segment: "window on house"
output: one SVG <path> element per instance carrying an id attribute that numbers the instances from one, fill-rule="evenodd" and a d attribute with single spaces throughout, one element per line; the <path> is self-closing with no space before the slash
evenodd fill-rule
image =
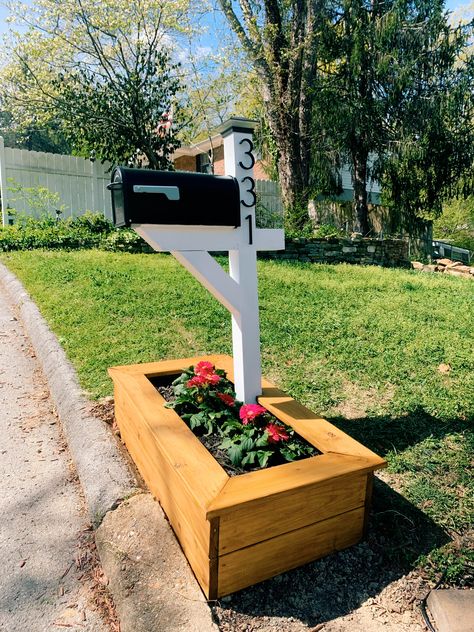
<path id="1" fill-rule="evenodd" d="M 202 173 L 212 174 L 212 166 L 210 160 L 209 153 L 201 153 L 196 156 L 196 160 L 197 172 Z"/>

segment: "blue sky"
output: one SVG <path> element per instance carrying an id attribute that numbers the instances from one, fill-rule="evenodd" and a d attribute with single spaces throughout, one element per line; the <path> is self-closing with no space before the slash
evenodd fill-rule
<path id="1" fill-rule="evenodd" d="M 4 33 L 8 30 L 9 26 L 5 20 L 8 15 L 8 11 L 2 4 L 0 0 L 0 34 Z M 469 0 L 447 0 L 446 5 L 447 8 L 452 11 L 458 8 L 463 6 L 467 6 L 470 4 Z"/>

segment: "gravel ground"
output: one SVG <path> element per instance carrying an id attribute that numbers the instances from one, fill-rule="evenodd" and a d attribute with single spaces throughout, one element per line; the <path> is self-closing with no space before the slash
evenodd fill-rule
<path id="1" fill-rule="evenodd" d="M 0 630 L 7 632 L 35 632 L 64 628 L 94 632 L 109 632 L 113 627 L 104 621 L 100 612 L 104 604 L 95 589 L 95 585 L 105 582 L 98 569 L 82 496 L 44 379 L 22 327 L 10 309 L 0 288 L 0 426 L 2 439 L 0 453 L 0 514 L 2 518 L 0 537 Z"/>
<path id="2" fill-rule="evenodd" d="M 350 630 L 354 632 L 375 632 L 381 630 L 397 632 L 421 632 L 424 628 L 418 605 L 428 590 L 424 580 L 414 573 L 397 579 L 396 574 L 382 567 L 374 557 L 369 544 L 365 542 L 356 546 L 222 599 L 213 607 L 215 618 L 222 632 L 292 632 L 315 631 L 334 632 Z"/>

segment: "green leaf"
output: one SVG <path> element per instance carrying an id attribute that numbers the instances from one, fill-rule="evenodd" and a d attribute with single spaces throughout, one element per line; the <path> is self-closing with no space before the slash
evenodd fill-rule
<path id="1" fill-rule="evenodd" d="M 243 458 L 241 464 L 243 467 L 247 465 L 251 465 L 254 464 L 257 456 L 257 453 L 254 451 L 249 451 Z"/>
<path id="2" fill-rule="evenodd" d="M 244 452 L 247 452 L 253 449 L 255 443 L 252 438 L 247 436 L 247 437 L 244 436 L 241 440 L 241 447 Z"/>
<path id="3" fill-rule="evenodd" d="M 257 440 L 255 444 L 258 447 L 264 447 L 268 445 L 268 433 L 266 432 L 264 432 Z"/>
<path id="4" fill-rule="evenodd" d="M 258 461 L 261 468 L 266 467 L 266 466 L 271 455 L 272 454 L 268 451 L 258 451 L 257 453 Z"/>
<path id="5" fill-rule="evenodd" d="M 220 446 L 223 450 L 227 450 L 229 448 L 234 445 L 233 441 L 229 438 L 227 437 L 221 442 Z"/>
<path id="6" fill-rule="evenodd" d="M 190 428 L 193 429 L 197 428 L 204 424 L 206 421 L 205 415 L 202 413 L 198 413 L 190 416 L 189 420 Z"/>
<path id="7" fill-rule="evenodd" d="M 228 450 L 228 454 L 231 461 L 233 465 L 238 466 L 240 466 L 242 462 L 242 450 L 241 446 L 237 444 L 233 444 Z"/>

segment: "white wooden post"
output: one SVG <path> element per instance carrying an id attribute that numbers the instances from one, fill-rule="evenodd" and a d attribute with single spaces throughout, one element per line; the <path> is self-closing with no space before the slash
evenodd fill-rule
<path id="1" fill-rule="evenodd" d="M 224 168 L 226 174 L 236 177 L 239 183 L 241 199 L 241 228 L 248 231 L 248 239 L 244 239 L 239 248 L 229 251 L 229 276 L 237 282 L 240 288 L 240 311 L 236 314 L 232 313 L 232 332 L 235 387 L 238 399 L 245 402 L 254 402 L 261 393 L 261 363 L 258 294 L 256 245 L 253 238 L 256 229 L 255 220 L 255 207 L 256 203 L 255 182 L 253 178 L 254 155 L 252 138 L 254 125 L 247 123 L 240 122 L 229 125 L 220 131 L 224 140 Z"/>
<path id="2" fill-rule="evenodd" d="M 231 312 L 233 345 L 234 377 L 237 398 L 246 403 L 253 403 L 261 393 L 261 368 L 257 271 L 257 250 L 284 250 L 284 231 L 276 229 L 257 229 L 255 223 L 255 208 L 256 198 L 253 171 L 254 163 L 252 137 L 254 123 L 245 119 L 232 119 L 218 128 L 224 139 L 225 167 L 226 174 L 234 176 L 239 181 L 241 206 L 241 226 L 237 228 L 222 226 L 184 226 L 149 224 L 132 224 L 133 228 L 157 251 L 168 251 L 194 276 Z M 229 275 L 213 258 L 208 251 L 229 251 Z"/>
<path id="3" fill-rule="evenodd" d="M 7 192 L 6 171 L 5 159 L 4 140 L 0 135 L 0 193 L 2 208 L 2 225 L 5 226 L 8 224 L 8 196 Z"/>

